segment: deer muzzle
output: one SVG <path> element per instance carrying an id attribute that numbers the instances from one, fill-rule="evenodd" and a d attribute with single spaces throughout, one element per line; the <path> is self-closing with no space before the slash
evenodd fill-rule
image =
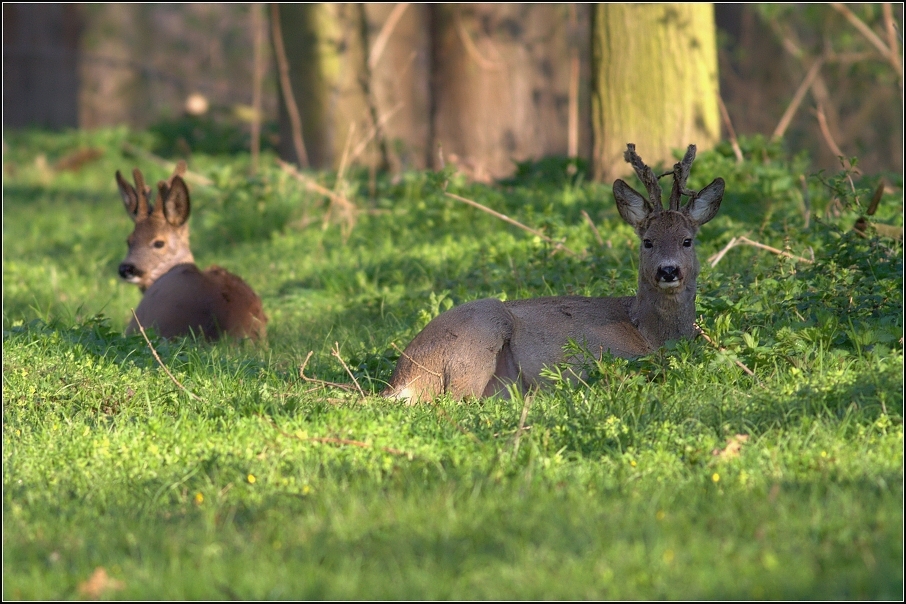
<path id="1" fill-rule="evenodd" d="M 677 288 L 681 285 L 683 277 L 681 269 L 676 266 L 664 266 L 658 268 L 656 275 L 656 279 L 659 287 L 662 289 L 673 289 Z"/>
<path id="2" fill-rule="evenodd" d="M 118 268 L 118 272 L 121 278 L 126 281 L 133 282 L 137 281 L 144 273 L 134 265 L 130 263 L 122 262 Z"/>

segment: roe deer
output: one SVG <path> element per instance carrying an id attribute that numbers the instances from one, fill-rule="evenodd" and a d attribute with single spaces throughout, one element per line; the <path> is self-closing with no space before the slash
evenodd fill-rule
<path id="1" fill-rule="evenodd" d="M 695 145 L 690 145 L 682 161 L 674 165 L 672 190 L 668 209 L 663 209 L 658 178 L 636 153 L 634 144 L 628 144 L 624 155 L 647 190 L 647 199 L 622 180 L 614 181 L 613 191 L 620 216 L 634 228 L 641 242 L 637 296 L 596 298 L 573 296 L 559 296 L 503 302 L 492 298 L 473 301 L 446 311 L 432 320 L 403 351 L 383 395 L 415 402 L 448 393 L 455 398 L 507 395 L 506 385 L 513 384 L 521 391 L 545 384 L 540 374 L 544 366 L 562 362 L 581 363 L 581 356 L 565 358 L 564 347 L 570 339 L 598 358 L 606 351 L 618 357 L 633 358 L 660 348 L 666 341 L 696 335 L 695 320 L 696 279 L 700 269 L 693 242 L 699 227 L 716 216 L 726 186 L 720 177 L 697 193 L 685 187 L 695 155 Z M 681 206 L 682 195 L 690 197 L 687 205 Z"/>
<path id="2" fill-rule="evenodd" d="M 181 161 L 168 181 L 159 181 L 157 203 L 149 203 L 150 188 L 146 186 L 141 172 L 136 168 L 133 172 L 135 187 L 124 180 L 118 170 L 116 178 L 126 211 L 135 223 L 135 228 L 127 240 L 129 252 L 117 271 L 123 280 L 137 285 L 144 294 L 135 314 L 143 328 L 154 327 L 162 337 L 168 338 L 189 335 L 191 331 L 209 340 L 216 340 L 223 334 L 238 338 L 263 339 L 266 333 L 266 318 L 259 297 L 241 278 L 215 265 L 202 272 L 195 264 L 189 244 L 188 220 L 190 212 L 189 192 L 182 176 L 185 172 L 185 163 Z M 126 329 L 127 334 L 135 331 L 138 327 L 134 316 Z"/>

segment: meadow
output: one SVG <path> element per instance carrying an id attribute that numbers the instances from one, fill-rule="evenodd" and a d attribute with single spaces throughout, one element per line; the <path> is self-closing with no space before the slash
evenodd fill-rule
<path id="1" fill-rule="evenodd" d="M 60 133 L 5 133 L 3 164 L 3 599 L 901 599 L 903 595 L 903 253 L 902 240 L 851 228 L 884 182 L 874 222 L 903 227 L 903 175 L 816 174 L 779 144 L 755 138 L 742 141 L 745 161 L 737 162 L 728 144 L 698 155 L 689 184 L 695 190 L 721 175 L 728 183 L 720 211 L 699 233 L 698 321 L 708 338 L 677 342 L 632 362 L 606 356 L 586 366 L 588 379 L 575 384 L 550 367 L 551 388 L 519 397 L 404 406 L 379 396 L 403 347 L 431 318 L 453 305 L 484 297 L 510 299 L 563 294 L 605 296 L 635 293 L 639 242 L 617 212 L 609 185 L 590 181 L 582 165 L 555 158 L 522 164 L 511 179 L 490 185 L 471 183 L 452 169 L 387 175 L 354 168 L 343 173 L 305 172 L 302 181 L 267 154 L 253 177 L 248 154 L 194 154 L 188 166 L 210 184 L 192 183 L 192 246 L 200 267 L 218 264 L 242 276 L 260 295 L 270 320 L 266 345 L 169 341 L 122 333 L 141 293 L 116 276 L 132 226 L 117 192 L 113 173 L 139 167 L 152 183 L 170 173 L 143 152 L 160 146 L 152 133 L 121 130 Z M 471 199 L 540 232 L 533 234 L 446 194 Z M 768 247 L 726 246 L 739 236 Z"/>

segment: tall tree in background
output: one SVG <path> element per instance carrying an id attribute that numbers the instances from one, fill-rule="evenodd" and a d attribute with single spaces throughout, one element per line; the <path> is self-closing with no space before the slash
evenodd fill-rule
<path id="1" fill-rule="evenodd" d="M 672 163 L 671 150 L 684 148 L 692 142 L 701 150 L 712 147 L 720 137 L 719 94 L 714 6 L 710 3 L 684 4 L 599 4 L 595 6 L 592 37 L 595 80 L 593 87 L 594 166 L 597 179 L 608 181 L 625 174 L 627 168 L 622 156 L 627 142 L 635 143 L 648 164 Z"/>
<path id="2" fill-rule="evenodd" d="M 570 108 L 579 116 L 571 122 L 581 136 L 575 147 L 581 157 L 590 146 L 588 134 L 588 88 L 580 89 L 579 82 L 588 82 L 570 65 L 573 57 L 581 58 L 585 72 L 589 71 L 587 53 L 574 53 L 575 45 L 587 44 L 588 29 L 582 30 L 575 22 L 588 23 L 587 19 L 570 18 L 570 10 L 583 12 L 588 10 L 585 5 L 549 4 L 434 4 L 432 8 L 433 65 L 432 74 L 433 114 L 433 139 L 450 159 L 481 181 L 512 174 L 515 161 L 538 159 L 547 155 L 568 155 Z M 576 85 L 571 86 L 570 76 L 575 75 Z"/>
<path id="3" fill-rule="evenodd" d="M 80 36 L 83 23 L 81 6 L 76 4 L 33 4 L 3 3 L 3 125 L 7 127 L 37 126 L 51 128 L 74 127 L 78 126 L 78 116 Z"/>
<path id="4" fill-rule="evenodd" d="M 427 162 L 429 127 L 429 44 L 425 5 L 341 4 L 279 4 L 279 19 L 290 70 L 290 80 L 301 118 L 304 141 L 311 165 L 316 168 L 336 168 L 345 159 L 382 168 L 424 168 Z M 289 136 L 282 136 L 281 143 L 283 156 L 294 156 Z M 281 101 L 281 132 L 288 133 L 286 105 Z"/>

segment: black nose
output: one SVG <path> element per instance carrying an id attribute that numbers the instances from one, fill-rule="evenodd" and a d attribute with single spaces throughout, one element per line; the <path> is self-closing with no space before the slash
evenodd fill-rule
<path id="1" fill-rule="evenodd" d="M 141 271 L 136 267 L 132 264 L 126 263 L 120 263 L 118 270 L 119 274 L 122 279 L 127 280 L 137 277 L 141 277 Z"/>
<path id="2" fill-rule="evenodd" d="M 681 276 L 681 272 L 678 266 L 667 266 L 658 268 L 657 275 L 658 281 L 671 282 L 678 280 Z"/>

